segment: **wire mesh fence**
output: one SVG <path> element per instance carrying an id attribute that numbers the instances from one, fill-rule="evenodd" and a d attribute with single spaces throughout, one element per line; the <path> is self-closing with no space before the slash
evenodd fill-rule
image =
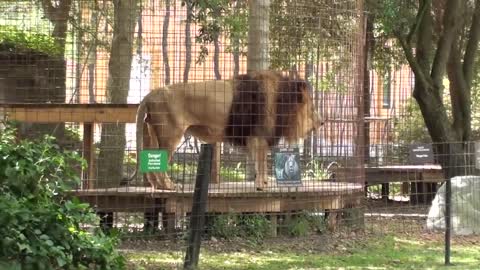
<path id="1" fill-rule="evenodd" d="M 184 248 L 191 233 L 192 208 L 199 202 L 194 199 L 203 144 L 213 145 L 202 233 L 205 239 L 261 239 L 287 236 L 324 235 L 340 230 L 370 229 L 375 233 L 391 230 L 403 232 L 440 228 L 445 201 L 442 195 L 445 181 L 454 175 L 477 175 L 476 149 L 473 143 L 431 144 L 412 98 L 414 79 L 408 66 L 382 74 L 373 70 L 365 74 L 363 0 L 325 1 L 222 1 L 218 2 L 126 0 L 120 1 L 36 1 L 18 0 L 1 3 L 0 52 L 0 102 L 2 117 L 19 121 L 18 134 L 20 138 L 33 138 L 46 134 L 54 135 L 62 148 L 79 151 L 87 161 L 89 167 L 78 170 L 83 182 L 72 193 L 96 208 L 105 229 L 118 228 L 126 238 L 162 238 L 168 242 L 181 241 Z M 469 200 L 477 200 L 478 183 L 475 179 L 452 181 L 453 210 L 478 220 L 478 210 Z M 454 229 L 460 224 L 452 217 Z M 471 199 L 459 199 L 468 193 Z M 472 221 L 470 230 L 479 224 Z M 364 78 L 370 83 L 364 88 Z"/>

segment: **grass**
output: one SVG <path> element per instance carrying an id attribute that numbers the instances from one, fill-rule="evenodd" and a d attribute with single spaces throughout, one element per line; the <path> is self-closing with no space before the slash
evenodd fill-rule
<path id="1" fill-rule="evenodd" d="M 452 260 L 453 266 L 448 267 L 444 266 L 444 251 L 441 241 L 435 240 L 417 240 L 407 237 L 388 235 L 384 237 L 375 237 L 365 241 L 357 242 L 353 247 L 325 252 L 306 251 L 302 252 L 293 252 L 289 249 L 281 250 L 271 250 L 267 247 L 263 250 L 249 251 L 245 250 L 234 252 L 220 252 L 202 248 L 199 269 L 263 270 L 284 269 L 298 270 L 305 269 L 478 269 L 480 262 L 480 247 L 476 244 L 458 244 L 452 247 Z M 133 269 L 181 269 L 184 255 L 183 250 L 166 252 L 138 251 L 125 253 Z"/>

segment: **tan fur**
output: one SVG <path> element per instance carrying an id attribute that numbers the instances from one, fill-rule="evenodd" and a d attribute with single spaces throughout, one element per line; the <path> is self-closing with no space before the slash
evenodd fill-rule
<path id="1" fill-rule="evenodd" d="M 143 147 L 167 149 L 169 153 L 169 162 L 184 133 L 188 133 L 207 143 L 224 142 L 224 130 L 227 123 L 235 89 L 235 82 L 231 80 L 219 80 L 173 85 L 152 91 L 140 103 L 137 114 L 137 148 L 138 154 Z M 267 182 L 267 155 L 269 148 L 266 137 L 248 137 L 247 144 L 248 153 L 255 162 L 256 175 L 255 184 L 259 190 L 264 188 Z M 286 139 L 291 142 L 302 138 L 311 130 L 321 125 L 316 114 L 313 109 L 313 102 L 308 96 L 307 103 L 298 105 L 297 120 L 292 124 L 291 131 Z M 270 72 L 260 72 L 259 76 L 263 81 L 263 87 L 266 97 L 264 128 L 269 137 L 273 134 L 275 126 L 275 110 L 276 86 L 279 78 Z M 153 188 L 173 189 L 174 186 L 167 173 L 148 173 L 147 178 Z M 148 133 L 143 131 L 144 127 L 148 129 Z"/>

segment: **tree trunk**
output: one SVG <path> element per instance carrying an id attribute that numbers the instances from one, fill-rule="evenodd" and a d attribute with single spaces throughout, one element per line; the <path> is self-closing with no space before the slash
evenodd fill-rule
<path id="1" fill-rule="evenodd" d="M 66 63 L 64 53 L 65 55 L 65 44 L 67 33 L 69 13 L 71 8 L 72 0 L 67 0 L 59 2 L 55 7 L 51 0 L 42 0 L 41 3 L 45 15 L 53 25 L 53 31 L 51 35 L 54 39 L 60 49 L 59 56 L 57 56 L 53 59 L 49 59 L 48 68 L 49 72 L 48 77 L 48 90 L 44 93 L 41 99 L 35 100 L 38 102 L 65 103 L 66 93 Z M 71 142 L 66 142 L 64 135 L 65 125 L 64 123 L 52 124 L 30 124 L 26 123 L 21 125 L 20 130 L 25 137 L 38 137 L 44 134 L 52 135 L 57 138 L 58 144 L 61 146 L 71 144 Z"/>
<path id="2" fill-rule="evenodd" d="M 186 1 L 186 8 L 187 16 L 185 28 L 185 64 L 183 77 L 183 81 L 186 82 L 188 81 L 192 58 L 192 51 L 191 30 L 191 24 L 193 15 L 192 4 L 190 1 Z"/>
<path id="3" fill-rule="evenodd" d="M 133 38 L 137 15 L 136 8 L 136 0 L 114 0 L 114 19 L 112 45 L 110 53 L 109 66 L 109 74 L 107 84 L 107 102 L 115 104 L 125 104 L 127 101 L 133 52 Z M 98 183 L 97 187 L 117 187 L 123 176 L 123 160 L 126 141 L 125 136 L 125 124 L 103 124 L 101 134 L 100 151 L 98 163 Z"/>
<path id="4" fill-rule="evenodd" d="M 234 71 L 234 76 L 238 76 L 239 75 L 240 65 L 240 41 L 237 35 L 236 35 L 231 39 L 233 50 L 232 55 L 233 53 Z M 235 1 L 234 6 L 234 12 L 236 15 L 240 12 L 241 8 L 244 8 L 241 1 Z"/>
<path id="5" fill-rule="evenodd" d="M 75 89 L 73 95 L 70 102 L 76 103 L 80 103 L 80 92 L 82 76 L 82 70 L 84 65 L 81 61 L 77 61 L 75 68 Z M 84 55 L 84 49 L 82 45 L 82 42 L 84 38 L 84 30 L 81 28 L 77 29 L 76 42 L 75 47 L 76 45 L 76 52 L 77 59 L 83 59 Z M 81 2 L 77 2 L 75 9 L 75 20 L 79 21 L 79 22 L 83 21 L 83 13 L 82 15 L 83 6 Z M 90 24 L 93 25 L 95 24 Z"/>
<path id="6" fill-rule="evenodd" d="M 45 15 L 54 26 L 52 36 L 54 38 L 60 49 L 60 58 L 55 63 L 51 63 L 52 67 L 52 73 L 50 79 L 56 87 L 51 90 L 51 102 L 56 103 L 65 103 L 66 75 L 66 68 L 64 56 L 68 25 L 68 21 L 69 13 L 71 8 L 72 0 L 61 1 L 55 8 L 51 0 L 42 0 L 42 5 Z"/>
<path id="7" fill-rule="evenodd" d="M 88 54 L 88 79 L 89 77 L 88 85 L 89 103 L 96 103 L 94 86 L 95 84 L 95 72 L 97 57 L 97 44 L 98 22 L 98 7 L 99 6 L 95 5 L 95 10 L 92 11 L 91 20 L 91 25 L 95 27 L 94 36 L 91 42 Z"/>
<path id="8" fill-rule="evenodd" d="M 193 18 L 193 10 L 192 5 L 194 4 L 190 1 L 186 1 L 186 10 L 187 16 L 185 28 L 185 64 L 183 77 L 183 81 L 184 83 L 188 82 L 189 78 L 189 74 L 191 66 L 192 58 L 192 50 L 191 29 L 191 25 Z M 198 139 L 194 137 L 193 139 L 194 141 L 194 147 L 196 152 L 199 153 L 200 151 L 198 143 Z"/>
<path id="9" fill-rule="evenodd" d="M 251 0 L 249 3 L 249 20 L 248 41 L 247 72 L 263 70 L 268 69 L 270 65 L 269 54 L 269 22 L 270 0 Z M 254 159 L 252 161 L 250 155 L 247 155 L 246 164 L 246 179 L 255 179 Z"/>
<path id="10" fill-rule="evenodd" d="M 162 48 L 163 60 L 165 76 L 165 85 L 169 85 L 171 80 L 170 79 L 170 68 L 168 54 L 168 31 L 169 27 L 170 11 L 170 0 L 165 0 L 165 14 L 162 32 Z"/>
<path id="11" fill-rule="evenodd" d="M 370 114 L 370 108 L 371 104 L 370 95 L 370 73 L 371 61 L 373 54 L 374 42 L 375 42 L 373 33 L 374 27 L 373 23 L 374 21 L 374 16 L 370 13 L 365 14 L 366 24 L 366 36 L 364 52 L 364 69 L 363 96 L 364 116 L 369 118 Z M 369 165 L 370 159 L 370 121 L 364 121 L 364 162 Z"/>
<path id="12" fill-rule="evenodd" d="M 434 144 L 437 160 L 443 168 L 445 178 L 450 178 L 455 176 L 473 173 L 471 149 L 468 144 L 469 134 L 471 124 L 469 96 L 474 65 L 480 34 L 480 1 L 475 1 L 476 7 L 472 18 L 468 36 L 462 36 L 467 26 L 462 18 L 466 1 L 446 0 L 441 20 L 442 25 L 434 24 L 432 12 L 432 1 L 422 0 L 417 13 L 417 18 L 406 38 L 397 34 L 399 40 L 408 61 L 415 75 L 415 85 L 413 95 L 419 105 L 424 121 Z M 452 102 L 453 118 L 453 123 L 451 123 L 442 99 L 443 80 L 447 73 L 451 85 L 450 93 Z M 439 36 L 434 46 L 434 31 L 440 29 Z M 413 53 L 412 38 L 415 34 L 417 38 L 415 46 L 415 54 Z M 465 40 L 466 48 L 461 49 L 458 40 Z"/>
<path id="13" fill-rule="evenodd" d="M 269 16 L 270 0 L 253 0 L 249 2 L 249 20 L 248 43 L 247 72 L 253 71 L 264 70 L 268 69 L 270 64 L 269 55 Z"/>
<path id="14" fill-rule="evenodd" d="M 214 38 L 214 57 L 213 59 L 215 79 L 220 81 L 221 77 L 219 63 L 220 48 L 219 47 L 219 34 L 216 34 Z"/>
<path id="15" fill-rule="evenodd" d="M 308 158 L 313 158 L 312 149 L 312 143 L 313 133 L 315 132 L 311 131 L 304 140 L 304 154 L 305 158 L 310 159 Z M 313 63 L 311 60 L 307 60 L 307 62 L 305 65 L 305 79 L 308 80 L 313 74 Z M 314 98 L 313 87 L 310 86 L 309 88 L 310 96 L 311 94 L 313 99 Z"/>

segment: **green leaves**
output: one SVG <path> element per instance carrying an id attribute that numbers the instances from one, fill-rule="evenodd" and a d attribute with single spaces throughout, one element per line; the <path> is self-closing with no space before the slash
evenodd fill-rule
<path id="1" fill-rule="evenodd" d="M 114 248 L 118 240 L 114 237 L 108 237 L 98 230 L 89 234 L 81 228 L 79 224 L 97 226 L 98 218 L 88 204 L 82 203 L 76 198 L 70 199 L 66 196 L 66 192 L 80 182 L 72 166 L 80 164 L 84 167 L 84 162 L 76 152 L 62 151 L 54 142 L 54 138 L 46 137 L 42 140 L 34 141 L 16 141 L 13 128 L 8 124 L 6 129 L 0 136 L 0 205 L 0 235 L 7 236 L 0 240 L 0 269 L 8 269 L 19 267 L 26 269 L 89 269 L 95 268 L 110 269 L 124 269 L 124 260 Z"/>
<path id="2" fill-rule="evenodd" d="M 0 51 L 5 51 L 7 50 L 21 52 L 29 52 L 33 51 L 39 53 L 43 53 L 52 56 L 59 56 L 62 51 L 61 47 L 55 42 L 54 38 L 48 35 L 32 32 L 23 31 L 11 26 L 0 26 Z"/>
<path id="3" fill-rule="evenodd" d="M 226 52 L 235 52 L 244 53 L 246 49 L 248 22 L 247 10 L 241 1 L 217 0 L 203 0 L 199 1 L 193 0 L 184 0 L 181 5 L 188 5 L 192 6 L 193 12 L 192 22 L 199 24 L 199 30 L 195 38 L 196 42 L 201 44 L 200 51 L 196 61 L 198 63 L 203 63 L 208 55 L 208 50 L 207 45 L 212 44 L 221 34 L 231 41 L 227 45 Z"/>

